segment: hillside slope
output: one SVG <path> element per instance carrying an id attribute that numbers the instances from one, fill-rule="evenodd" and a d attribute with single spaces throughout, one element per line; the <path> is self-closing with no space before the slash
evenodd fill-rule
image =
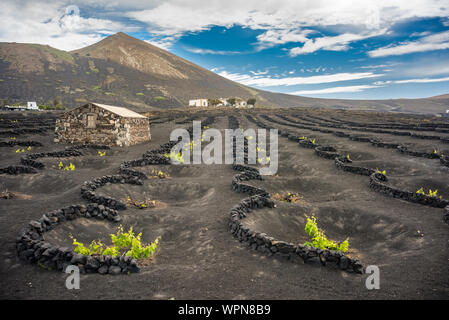
<path id="1" fill-rule="evenodd" d="M 87 101 L 93 101 L 130 107 L 138 112 L 154 108 L 170 108 L 187 106 L 189 99 L 200 97 L 223 97 L 238 96 L 245 99 L 255 96 L 259 105 L 287 107 L 329 107 L 386 111 L 423 112 L 436 113 L 447 109 L 448 99 L 415 99 L 381 100 L 375 101 L 357 100 L 317 99 L 270 92 L 247 87 L 220 76 L 208 70 L 150 44 L 122 33 L 117 33 L 97 43 L 81 49 L 70 52 L 62 51 L 48 46 L 34 44 L 0 43 L 0 100 L 6 100 L 10 103 L 24 102 L 28 100 L 36 101 L 40 104 L 50 104 L 56 97 L 60 96 L 64 105 L 74 107 Z"/>

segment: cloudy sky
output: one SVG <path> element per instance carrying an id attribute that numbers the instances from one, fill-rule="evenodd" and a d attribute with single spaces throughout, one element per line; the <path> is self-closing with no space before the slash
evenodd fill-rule
<path id="1" fill-rule="evenodd" d="M 116 0 L 76 1 L 55 0 L 49 3 L 45 1 L 1 0 L 0 5 L 0 42 L 24 42 L 48 44 L 59 49 L 72 50 L 94 43 L 109 35 L 121 31 L 156 45 L 232 80 L 261 89 L 313 97 L 363 99 L 418 98 L 449 93 L 449 0 L 310 0 L 279 0 L 273 1 L 251 0 L 214 0 L 120 1 Z"/>

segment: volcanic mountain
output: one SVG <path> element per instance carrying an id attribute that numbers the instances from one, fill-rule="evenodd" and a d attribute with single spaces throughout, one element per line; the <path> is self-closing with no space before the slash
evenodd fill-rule
<path id="1" fill-rule="evenodd" d="M 333 107 L 337 108 L 392 111 L 424 112 L 429 113 L 442 112 L 447 109 L 447 99 L 350 100 L 309 98 L 260 90 L 245 86 L 222 77 L 208 70 L 148 43 L 122 33 L 118 33 L 104 39 L 97 43 L 81 49 L 69 52 L 38 44 L 0 43 L 0 99 L 9 103 L 23 103 L 27 101 L 36 101 L 40 104 L 51 104 L 58 96 L 65 106 L 74 107 L 88 101 L 96 101 L 102 103 L 129 107 L 137 111 L 146 111 L 150 109 L 161 109 L 187 106 L 189 99 L 201 97 L 212 98 L 237 96 L 246 99 L 256 97 L 258 106 L 295 107 Z"/>

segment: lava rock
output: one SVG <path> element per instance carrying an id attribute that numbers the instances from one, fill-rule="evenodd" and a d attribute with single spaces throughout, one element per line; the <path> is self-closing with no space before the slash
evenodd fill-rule
<path id="1" fill-rule="evenodd" d="M 121 268 L 118 266 L 109 266 L 108 273 L 112 275 L 117 275 L 121 273 Z"/>

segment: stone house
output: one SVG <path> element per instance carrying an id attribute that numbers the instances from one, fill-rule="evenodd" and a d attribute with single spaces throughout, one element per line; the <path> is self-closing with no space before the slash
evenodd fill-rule
<path id="1" fill-rule="evenodd" d="M 149 122 L 148 118 L 144 116 L 125 108 L 121 107 L 105 105 L 92 102 L 69 111 L 65 113 L 59 118 L 56 121 L 54 142 L 59 143 L 84 144 L 99 144 L 111 146 L 128 146 L 138 144 L 147 141 L 151 139 Z"/>

